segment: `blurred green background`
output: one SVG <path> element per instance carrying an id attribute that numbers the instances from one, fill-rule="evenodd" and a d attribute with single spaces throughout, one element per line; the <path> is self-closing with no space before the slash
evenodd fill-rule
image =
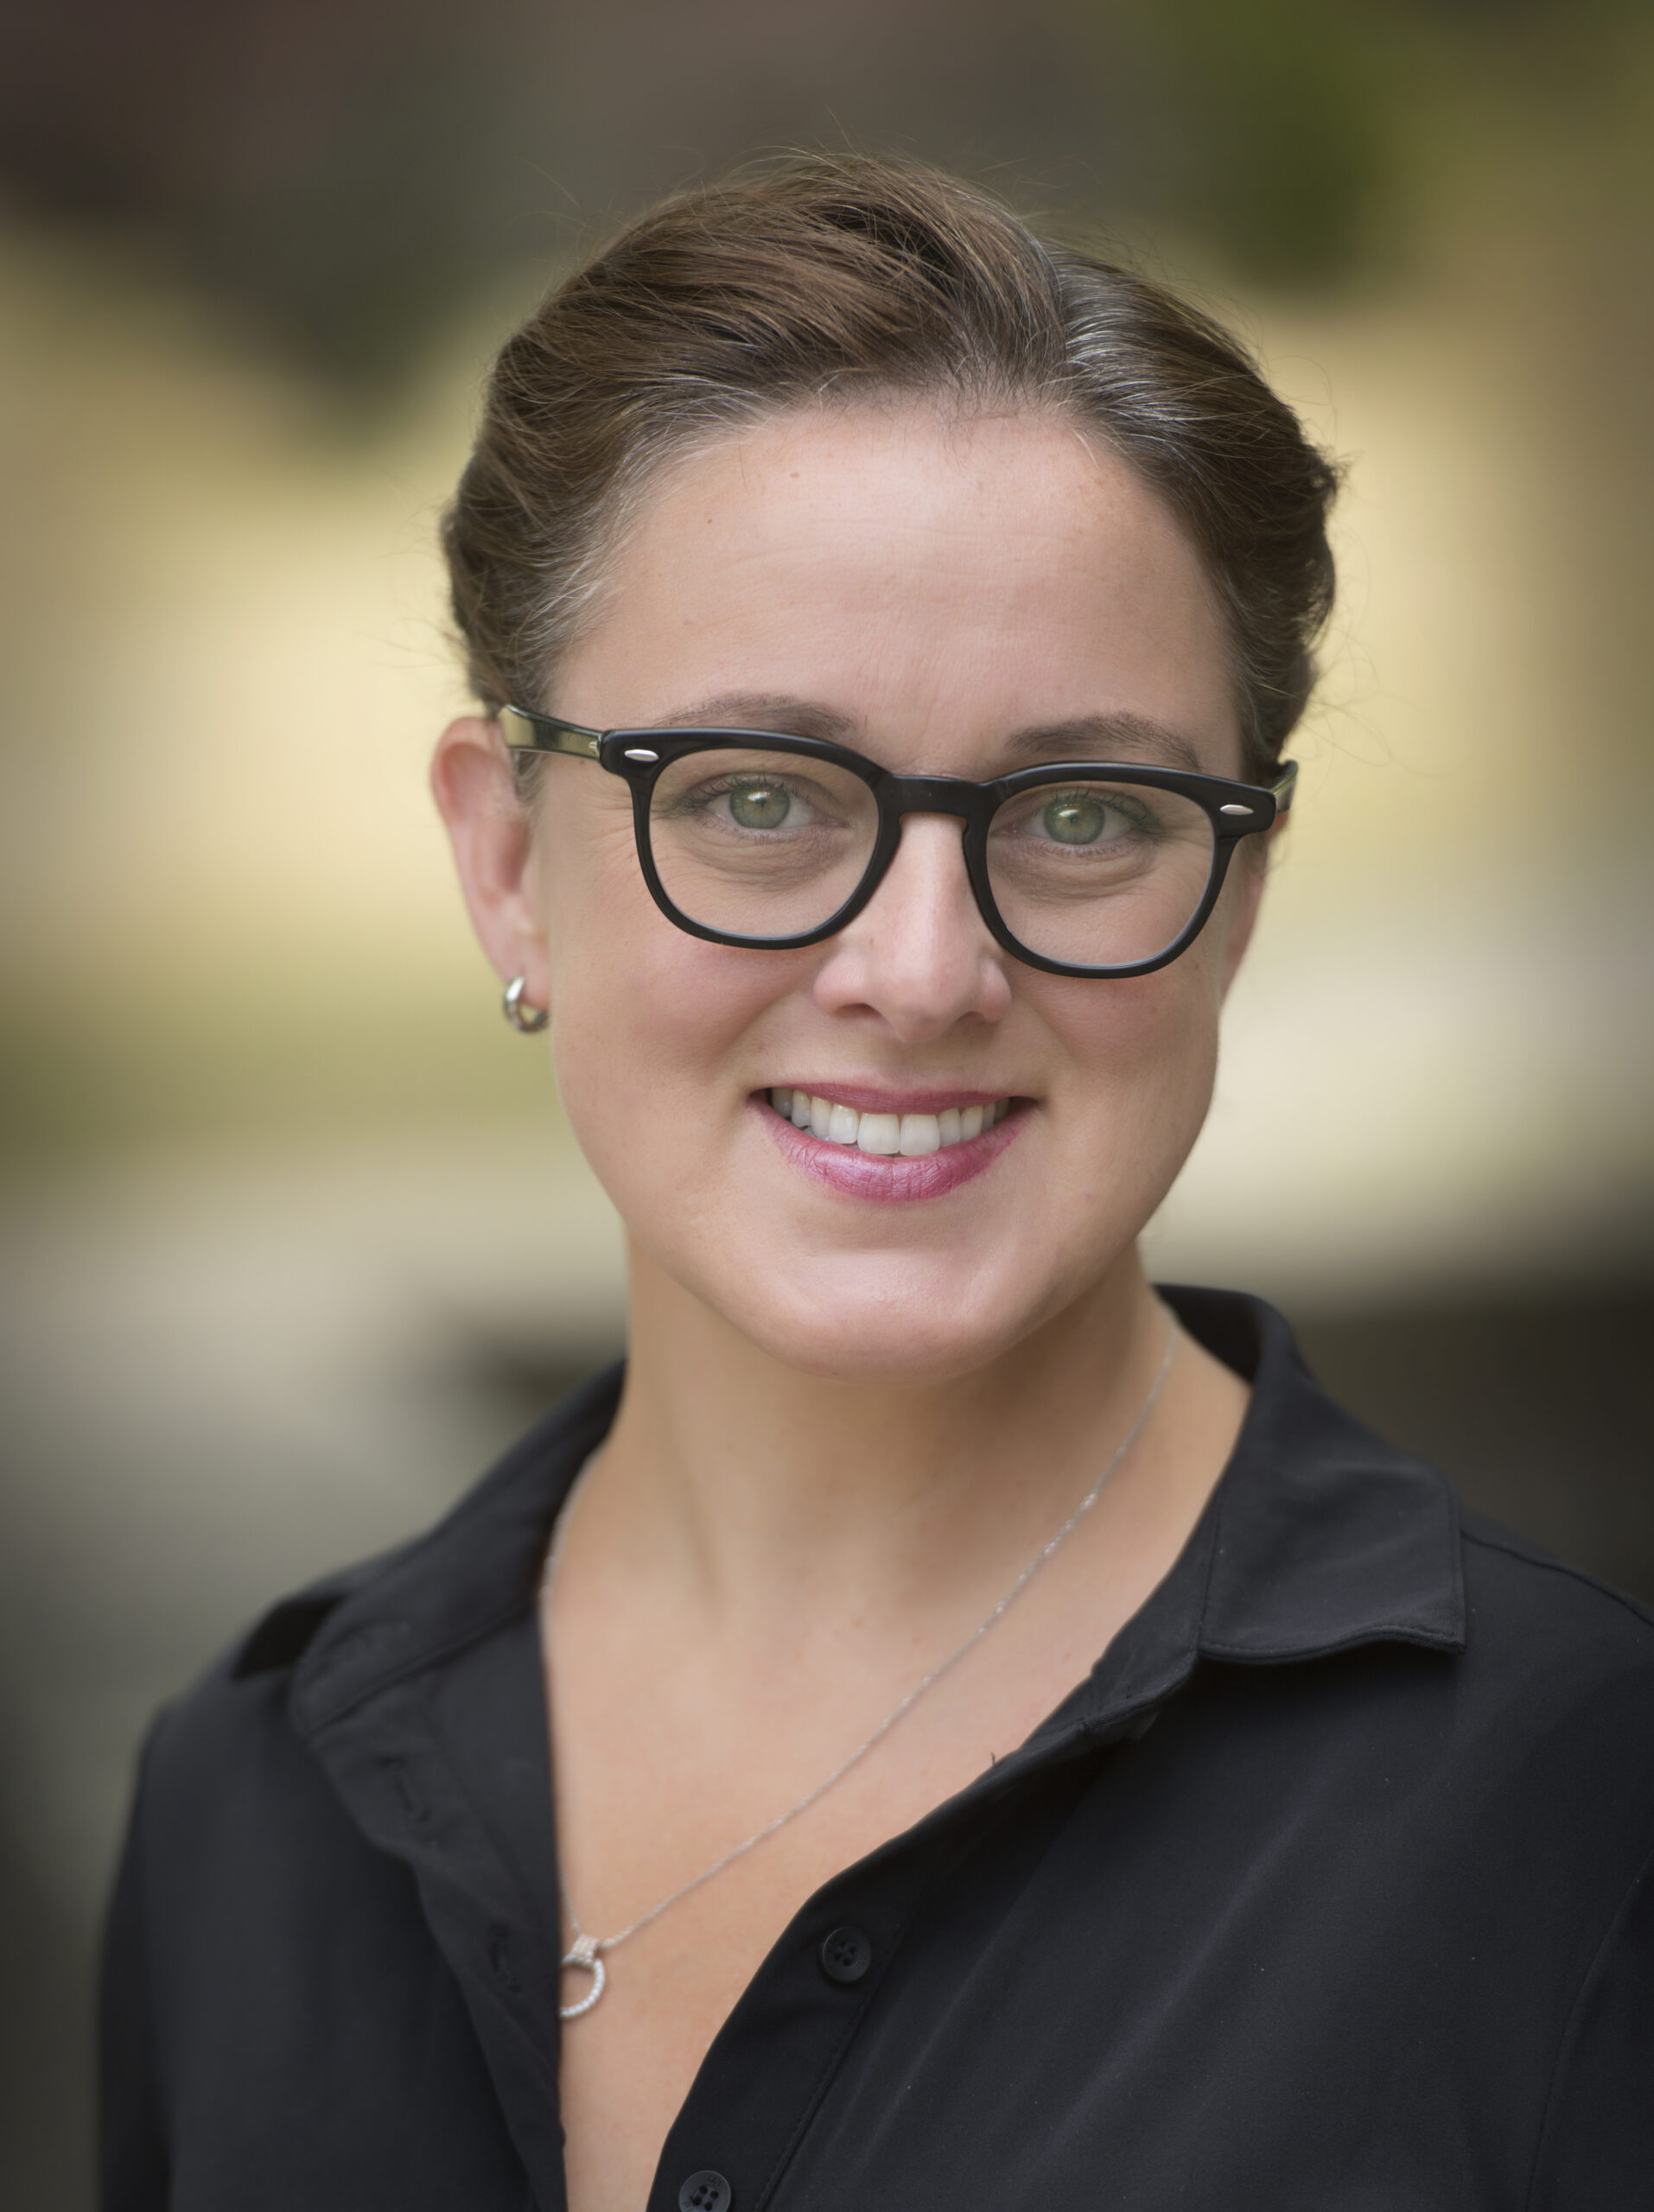
<path id="1" fill-rule="evenodd" d="M 1338 532 L 1345 584 L 1288 847 L 1234 1005 L 1212 1122 L 1150 1242 L 1158 1272 L 1256 1287 L 1286 1303 L 1324 1377 L 1382 1427 L 1444 1461 L 1472 1496 L 1586 1567 L 1654 1595 L 1654 1491 L 1642 1397 L 1654 1296 L 1650 467 L 1654 439 L 1654 12 L 1623 0 L 6 0 L 0 10 L 0 715 L 1 1364 L 7 1406 L 0 1594 L 0 2200 L 25 2212 L 89 2203 L 86 2046 L 91 1937 L 143 1719 L 257 1608 L 303 1575 L 428 1519 L 534 1409 L 619 1339 L 621 1287 L 615 1227 L 562 1126 L 543 1052 L 509 1035 L 466 927 L 423 782 L 427 747 L 461 701 L 432 543 L 493 346 L 569 261 L 657 192 L 769 147 L 843 143 L 939 158 L 1071 233 L 1111 239 L 1239 327 L 1351 473 Z"/>

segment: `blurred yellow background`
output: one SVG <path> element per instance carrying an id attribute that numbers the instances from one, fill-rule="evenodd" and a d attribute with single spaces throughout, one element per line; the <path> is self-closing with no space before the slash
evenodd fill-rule
<path id="1" fill-rule="evenodd" d="M 172 0 L 141 13 L 78 0 L 27 24 L 0 81 L 0 466 L 7 524 L 0 603 L 0 1004 L 7 1522 L 0 1571 L 0 1982 L 23 1994 L 0 2015 L 0 2197 L 22 2208 L 88 2202 L 83 2096 L 86 1949 L 142 1719 L 251 1613 L 303 1575 L 429 1518 L 552 1390 L 619 1342 L 621 1287 L 616 1229 L 562 1125 L 544 1052 L 508 1034 L 465 922 L 423 777 L 431 739 L 462 704 L 433 542 L 493 346 L 577 251 L 655 190 L 778 143 L 859 143 L 949 161 L 1068 230 L 1115 238 L 1240 328 L 1350 473 L 1338 529 L 1344 591 L 1263 931 L 1231 1007 L 1218 1103 L 1194 1160 L 1149 1237 L 1158 1272 L 1243 1284 L 1283 1300 L 1332 1382 L 1505 1513 L 1597 1569 L 1654 1589 L 1654 1507 L 1636 1377 L 1654 1301 L 1654 890 L 1650 678 L 1654 22 L 1630 4 L 1058 0 L 1011 13 L 944 0 L 538 5 Z"/>

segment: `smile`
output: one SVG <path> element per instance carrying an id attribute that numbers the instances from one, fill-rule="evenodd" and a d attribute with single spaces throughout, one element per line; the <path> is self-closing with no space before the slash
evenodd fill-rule
<path id="1" fill-rule="evenodd" d="M 989 1103 L 944 1109 L 938 1112 L 897 1113 L 862 1111 L 831 1098 L 795 1089 L 775 1087 L 767 1093 L 774 1112 L 820 1141 L 879 1156 L 922 1158 L 975 1140 L 1004 1119 L 1010 1110 L 1012 1099 L 1004 1096 Z"/>

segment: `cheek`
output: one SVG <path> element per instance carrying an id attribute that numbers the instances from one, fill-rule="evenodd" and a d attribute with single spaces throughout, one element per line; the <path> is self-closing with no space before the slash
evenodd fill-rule
<path id="1" fill-rule="evenodd" d="M 550 1041 L 559 1090 L 581 1149 L 624 1214 L 649 1211 L 658 1185 L 684 1192 L 704 1178 L 716 1151 L 707 1141 L 742 1114 L 749 1086 L 762 1076 L 752 1035 L 799 981 L 798 954 L 767 956 L 703 942 L 675 927 L 655 906 L 640 874 L 627 826 L 624 839 L 600 834 L 563 872 L 554 844 L 546 852 L 544 903 L 550 971 Z"/>
<path id="2" fill-rule="evenodd" d="M 703 943 L 652 914 L 633 925 L 613 916 L 595 932 L 588 949 L 568 955 L 553 950 L 551 1000 L 555 1047 L 564 1083 L 589 1077 L 608 1103 L 620 1071 L 646 1070 L 662 1099 L 692 1090 L 698 1115 L 719 1110 L 718 1078 L 727 1075 L 730 1111 L 746 1096 L 736 1073 L 741 1041 L 777 995 L 761 957 Z"/>
<path id="3" fill-rule="evenodd" d="M 1217 1066 L 1219 997 L 1215 969 L 1221 950 L 1215 941 L 1209 949 L 1201 942 L 1168 968 L 1141 978 L 1092 984 L 1045 978 L 1056 990 L 1043 994 L 1043 1020 L 1061 1047 L 1066 1079 L 1054 1100 L 1062 1126 L 1074 1131 L 1083 1151 L 1082 1177 L 1089 1187 L 1121 1196 L 1140 1185 L 1146 1212 L 1158 1204 L 1198 1136 L 1210 1104 Z"/>

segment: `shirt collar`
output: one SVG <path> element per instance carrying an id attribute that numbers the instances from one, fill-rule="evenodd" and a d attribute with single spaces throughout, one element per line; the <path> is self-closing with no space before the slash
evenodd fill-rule
<path id="1" fill-rule="evenodd" d="M 1285 1318 L 1261 1300 L 1180 1287 L 1162 1292 L 1188 1332 L 1252 1383 L 1252 1400 L 1232 1457 L 1175 1567 L 1105 1655 L 1078 1703 L 1089 1722 L 1165 1694 L 1201 1658 L 1253 1664 L 1301 1661 L 1379 1639 L 1451 1651 L 1463 1648 L 1466 1632 L 1456 1503 L 1446 1478 L 1423 1462 L 1382 1441 L 1325 1396 L 1304 1368 Z M 594 1378 L 534 1427 L 433 1531 L 383 1560 L 311 1587 L 270 1614 L 239 1653 L 239 1675 L 296 1662 L 291 1707 L 303 1733 L 322 1728 L 393 1681 L 434 1667 L 531 1610 L 550 1524 L 577 1471 L 608 1430 L 618 1401 L 622 1370 L 617 1365 Z"/>
<path id="2" fill-rule="evenodd" d="M 1307 1373 L 1285 1318 L 1264 1301 L 1191 1288 L 1164 1292 L 1190 1332 L 1253 1381 L 1253 1397 L 1235 1451 L 1204 1517 L 1206 1575 L 1198 1638 L 1204 1656 L 1255 1663 L 1314 1657 L 1376 1640 L 1402 1641 L 1449 1651 L 1464 1648 L 1466 1623 L 1457 1502 L 1448 1481 L 1431 1465 L 1381 1440 L 1327 1397 Z"/>

